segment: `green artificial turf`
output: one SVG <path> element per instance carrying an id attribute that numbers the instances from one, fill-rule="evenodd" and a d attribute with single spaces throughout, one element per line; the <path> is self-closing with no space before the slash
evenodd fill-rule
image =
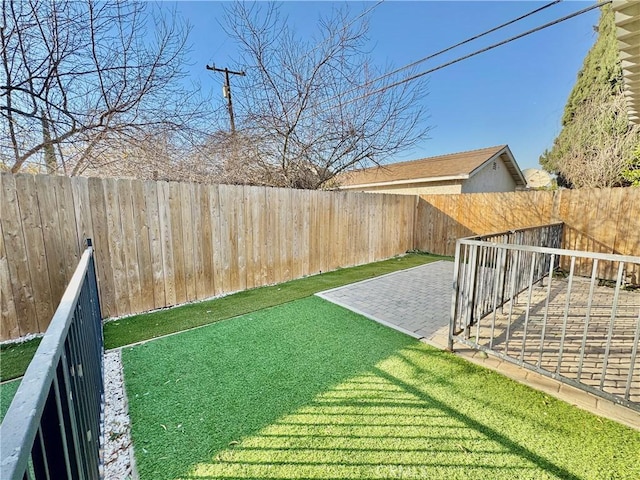
<path id="1" fill-rule="evenodd" d="M 421 253 L 410 253 L 399 257 L 360 266 L 342 269 L 276 285 L 248 290 L 220 298 L 163 310 L 149 314 L 136 315 L 109 322 L 104 327 L 105 349 L 111 349 L 200 326 L 308 296 L 320 291 L 439 260 L 451 258 Z M 35 352 L 40 340 L 36 339 L 29 342 L 0 346 L 0 382 L 22 376 Z"/>
<path id="2" fill-rule="evenodd" d="M 26 370 L 37 349 L 38 345 L 40 344 L 41 338 L 36 338 L 25 342 L 14 344 L 6 344 L 0 346 L 0 381 L 12 379 L 22 376 Z"/>
<path id="3" fill-rule="evenodd" d="M 432 348 L 398 332 L 313 296 L 187 332 L 122 350 L 137 465 L 143 480 L 237 478 L 268 479 L 338 478 L 342 479 L 399 478 L 428 479 L 635 479 L 640 478 L 640 432 L 597 417 L 447 353 Z"/>
<path id="4" fill-rule="evenodd" d="M 212 323 L 221 320 L 281 304 L 312 295 L 317 292 L 400 270 L 448 258 L 419 253 L 411 253 L 403 256 L 360 266 L 342 269 L 266 287 L 262 287 L 244 291 L 224 297 L 163 310 L 149 314 L 135 315 L 104 324 L 105 349 L 110 349 Z"/>
<path id="5" fill-rule="evenodd" d="M 0 384 L 0 423 L 3 419 L 15 394 L 20 384 L 20 380 L 15 380 Z"/>

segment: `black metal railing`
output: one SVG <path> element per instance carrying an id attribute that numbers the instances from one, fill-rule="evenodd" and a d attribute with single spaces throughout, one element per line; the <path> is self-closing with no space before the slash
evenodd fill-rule
<path id="1" fill-rule="evenodd" d="M 4 480 L 33 479 L 100 479 L 101 464 L 100 455 L 104 391 L 103 376 L 103 342 L 99 301 L 91 241 L 85 250 L 47 330 L 24 376 L 0 427 L 0 477 Z"/>
<path id="2" fill-rule="evenodd" d="M 500 234 L 458 240 L 456 252 L 449 344 L 451 350 L 456 342 L 481 350 L 629 407 L 640 410 L 640 375 L 636 367 L 640 334 L 640 285 L 635 285 L 629 272 L 638 270 L 640 257 L 560 249 L 563 229 L 556 224 Z M 590 276 L 578 276 L 577 263 L 589 268 Z M 601 274 L 609 271 L 615 272 L 613 282 Z"/>

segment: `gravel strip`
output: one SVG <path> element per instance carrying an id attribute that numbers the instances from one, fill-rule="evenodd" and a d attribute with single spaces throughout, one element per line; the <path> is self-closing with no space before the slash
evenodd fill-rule
<path id="1" fill-rule="evenodd" d="M 116 350 L 105 353 L 104 358 L 104 378 L 105 396 L 104 419 L 104 480 L 118 480 L 137 479 L 133 455 L 133 447 L 130 432 L 130 419 L 128 413 L 128 404 L 125 390 L 120 350 Z"/>

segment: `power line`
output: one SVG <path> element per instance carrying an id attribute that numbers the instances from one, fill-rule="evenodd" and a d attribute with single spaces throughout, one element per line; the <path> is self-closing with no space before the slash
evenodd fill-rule
<path id="1" fill-rule="evenodd" d="M 351 20 L 343 29 L 344 30 L 354 24 L 354 23 L 368 14 L 384 2 L 384 0 L 380 0 L 377 2 L 372 6 L 366 10 L 365 10 Z"/>
<path id="2" fill-rule="evenodd" d="M 341 106 L 363 99 L 409 82 L 467 59 L 514 41 L 547 28 L 606 5 L 613 2 L 611 0 L 605 0 L 601 2 L 585 8 L 517 35 L 468 54 L 430 69 L 424 71 L 387 85 L 371 92 L 366 93 L 357 97 L 341 102 Z M 347 91 L 344 95 L 356 90 L 370 85 L 372 81 L 364 84 L 354 89 Z M 331 101 L 341 96 L 336 96 L 320 102 L 316 105 L 321 105 Z M 386 78 L 387 75 L 379 78 Z M 404 68 L 397 70 L 403 70 Z"/>
<path id="3" fill-rule="evenodd" d="M 453 45 L 441 50 L 387 73 L 344 92 L 339 96 L 337 95 L 329 99 L 320 102 L 319 105 L 326 103 L 353 92 L 360 90 L 376 83 L 388 77 L 396 74 L 402 71 L 416 66 L 449 51 L 466 44 L 503 28 L 535 14 L 550 7 L 562 2 L 562 0 L 555 0 L 520 16 L 481 33 L 466 39 Z"/>
<path id="4" fill-rule="evenodd" d="M 471 42 L 517 22 L 555 5 L 562 2 L 564 0 L 555 0 L 518 17 L 460 42 L 422 58 L 390 72 L 386 73 L 375 79 L 369 81 L 357 88 L 362 88 L 407 69 L 414 67 L 429 60 L 456 48 Z"/>

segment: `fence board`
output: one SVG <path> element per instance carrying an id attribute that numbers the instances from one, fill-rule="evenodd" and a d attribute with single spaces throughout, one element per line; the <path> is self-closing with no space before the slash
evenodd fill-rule
<path id="1" fill-rule="evenodd" d="M 244 245 L 243 245 L 245 268 L 245 288 L 250 289 L 255 287 L 255 273 L 254 248 L 253 249 L 254 241 L 253 237 L 254 231 L 252 224 L 253 219 L 251 202 L 252 198 L 252 187 L 244 186 L 242 190 L 243 229 L 242 233 Z"/>
<path id="2" fill-rule="evenodd" d="M 195 284 L 196 276 L 196 261 L 194 253 L 194 242 L 198 240 L 195 231 L 198 228 L 195 222 L 194 212 L 191 203 L 191 197 L 190 192 L 193 187 L 193 184 L 179 183 L 179 196 L 181 227 L 181 234 L 182 252 L 184 260 L 184 276 L 186 301 L 192 301 L 196 299 L 196 288 Z"/>
<path id="3" fill-rule="evenodd" d="M 67 259 L 65 263 L 65 277 L 64 284 L 66 285 L 71 279 L 83 252 L 84 248 L 84 242 L 77 242 L 77 234 L 78 228 L 76 224 L 73 190 L 70 177 L 53 176 L 56 193 L 56 197 L 58 208 L 58 217 L 59 221 L 58 230 L 61 240 L 63 257 Z"/>
<path id="4" fill-rule="evenodd" d="M 225 292 L 231 292 L 237 290 L 237 282 L 232 273 L 232 263 L 237 261 L 237 249 L 235 241 L 232 238 L 232 227 L 231 223 L 234 221 L 232 209 L 233 205 L 229 192 L 229 187 L 224 185 L 219 185 L 218 192 L 220 217 L 219 221 L 220 229 L 220 254 L 222 274 L 222 278 Z"/>
<path id="5" fill-rule="evenodd" d="M 23 231 L 16 187 L 16 177 L 7 175 L 0 175 L 0 188 L 2 208 L 2 232 L 8 267 L 11 290 L 5 290 L 3 285 L 3 296 L 12 297 L 14 301 L 14 307 L 18 319 L 20 335 L 37 331 L 37 316 L 33 291 L 34 286 L 31 281 L 27 260 L 28 252 Z M 3 336 L 16 330 L 10 326 L 13 322 L 9 319 L 3 317 Z"/>
<path id="6" fill-rule="evenodd" d="M 56 199 L 56 189 L 54 185 L 54 176 L 38 175 L 33 177 L 37 199 L 38 211 L 42 228 L 43 244 L 48 274 L 48 280 L 51 290 L 52 303 L 60 299 L 65 289 L 67 281 L 66 274 L 66 265 L 77 263 L 72 259 L 67 259 L 63 250 L 61 236 L 59 230 L 61 223 L 58 217 L 58 207 Z"/>
<path id="7" fill-rule="evenodd" d="M 36 315 L 34 319 L 37 323 L 37 331 L 44 331 L 48 325 L 55 308 L 49 277 L 45 246 L 36 189 L 35 178 L 30 175 L 17 175 L 15 184 L 20 211 L 20 216 L 25 245 L 27 249 L 27 261 L 30 279 L 33 289 L 33 296 Z"/>
<path id="8" fill-rule="evenodd" d="M 301 239 L 304 234 L 301 207 L 301 198 L 299 190 L 292 190 L 290 193 L 291 217 L 291 222 L 290 227 L 292 235 L 291 254 L 291 278 L 299 278 L 302 276 Z"/>
<path id="9" fill-rule="evenodd" d="M 327 240 L 328 262 L 327 270 L 332 270 L 341 267 L 341 260 L 340 253 L 338 246 L 341 241 L 342 224 L 344 223 L 343 217 L 342 198 L 339 192 L 335 192 L 339 194 L 327 196 L 331 206 L 329 222 L 331 226 L 330 230 L 330 234 Z"/>
<path id="10" fill-rule="evenodd" d="M 253 187 L 245 187 L 246 205 L 248 207 L 246 227 L 250 231 L 251 239 L 249 243 L 250 249 L 247 254 L 248 258 L 249 271 L 247 277 L 247 287 L 250 288 L 266 284 L 266 272 L 264 268 L 262 260 L 266 252 L 265 243 L 264 189 Z"/>
<path id="11" fill-rule="evenodd" d="M 171 226 L 171 248 L 173 252 L 173 258 L 175 286 L 175 303 L 179 304 L 184 303 L 187 299 L 186 272 L 185 251 L 184 238 L 183 240 L 182 206 L 181 202 L 182 198 L 180 183 L 174 182 L 169 182 L 169 194 L 168 203 Z"/>
<path id="12" fill-rule="evenodd" d="M 151 265 L 152 281 L 152 291 L 148 292 L 148 296 L 153 299 L 153 308 L 161 308 L 167 304 L 165 296 L 165 290 L 164 269 L 162 249 L 161 222 L 158 199 L 158 185 L 156 182 L 146 181 L 142 185 L 146 211 L 146 223 L 148 228 L 149 246 L 149 252 Z"/>
<path id="13" fill-rule="evenodd" d="M 87 238 L 94 239 L 93 227 L 91 217 L 91 206 L 89 196 L 89 192 L 88 179 L 84 177 L 75 177 L 71 179 L 72 195 L 72 199 L 75 219 L 78 253 L 81 253 Z"/>
<path id="14" fill-rule="evenodd" d="M 380 219 L 381 203 L 383 199 L 381 196 L 373 195 L 371 197 L 371 202 L 369 205 L 369 230 L 368 234 L 370 241 L 370 245 L 368 261 L 373 263 L 376 259 L 380 244 Z"/>
<path id="15" fill-rule="evenodd" d="M 397 229 L 398 241 L 398 250 L 408 251 L 413 249 L 413 236 L 410 237 L 404 233 L 413 231 L 415 208 L 415 200 L 410 197 L 397 197 L 401 200 L 400 204 L 402 223 L 400 228 Z"/>
<path id="16" fill-rule="evenodd" d="M 227 284 L 225 283 L 224 274 L 222 249 L 221 230 L 220 208 L 219 197 L 219 186 L 210 186 L 209 190 L 210 210 L 211 226 L 212 230 L 213 268 L 215 295 L 218 295 L 226 291 Z"/>
<path id="17" fill-rule="evenodd" d="M 308 256 L 309 270 L 309 274 L 316 274 L 320 271 L 319 242 L 320 231 L 318 226 L 319 224 L 319 200 L 318 200 L 320 192 L 316 191 L 308 193 L 309 219 Z"/>
<path id="18" fill-rule="evenodd" d="M 277 188 L 279 189 L 275 189 L 277 201 L 276 205 L 277 217 L 276 232 L 279 255 L 275 258 L 278 265 L 279 277 L 278 282 L 288 281 L 291 278 L 290 273 L 290 205 L 287 198 L 288 190 Z"/>
<path id="19" fill-rule="evenodd" d="M 323 229 L 323 242 L 321 246 L 323 250 L 325 262 L 325 266 L 323 271 L 331 270 L 335 269 L 339 266 L 336 259 L 334 248 L 334 246 L 337 242 L 336 235 L 338 221 L 337 217 L 339 213 L 336 204 L 337 200 L 335 195 L 329 195 L 323 194 L 323 199 L 328 208 L 323 209 L 324 217 L 321 221 L 327 224 L 328 228 Z"/>
<path id="20" fill-rule="evenodd" d="M 215 295 L 214 279 L 213 274 L 213 246 L 212 231 L 210 219 L 210 206 L 209 189 L 207 185 L 197 185 L 197 194 L 193 201 L 194 205 L 198 204 L 198 216 L 201 227 L 200 238 L 198 245 L 198 252 L 200 264 L 197 269 L 196 284 L 198 298 L 203 299 Z"/>
<path id="21" fill-rule="evenodd" d="M 114 281 L 114 288 L 116 304 L 116 315 L 122 315 L 132 311 L 127 278 L 127 265 L 125 257 L 124 244 L 125 239 L 122 229 L 122 225 L 121 204 L 119 200 L 117 179 L 104 179 L 104 188 L 107 223 L 107 236 Z"/>
<path id="22" fill-rule="evenodd" d="M 356 205 L 356 220 L 358 223 L 358 239 L 354 241 L 356 254 L 355 261 L 357 265 L 366 263 L 368 258 L 369 242 L 368 214 L 367 203 L 368 199 L 366 195 L 358 195 L 353 192 L 352 197 Z"/>
<path id="23" fill-rule="evenodd" d="M 133 199 L 133 189 L 131 180 L 122 179 L 117 181 L 118 200 L 121 219 L 121 229 L 123 237 L 122 243 L 124 256 L 126 281 L 130 305 L 129 312 L 136 312 L 143 311 L 143 304 L 141 282 L 138 260 L 137 244 L 143 241 L 141 237 L 141 231 L 136 228 L 136 223 L 133 217 L 140 216 L 144 213 L 144 208 L 137 204 L 134 208 Z M 149 242 L 145 238 L 144 242 Z"/>
<path id="24" fill-rule="evenodd" d="M 178 302 L 176 290 L 176 280 L 173 241 L 173 231 L 171 214 L 170 193 L 170 186 L 168 182 L 159 182 L 157 185 L 159 221 L 159 232 L 161 236 L 162 262 L 162 266 L 164 286 L 164 294 L 166 306 L 174 305 Z"/>
<path id="25" fill-rule="evenodd" d="M 3 341 L 18 337 L 21 335 L 11 282 L 10 272 L 5 245 L 2 224 L 0 222 L 0 290 L 2 294 L 0 297 L 0 340 Z"/>
<path id="26" fill-rule="evenodd" d="M 94 235 L 93 239 L 96 259 L 96 268 L 100 293 L 101 311 L 106 317 L 117 316 L 117 312 L 115 295 L 114 278 L 109 249 L 110 240 L 108 232 L 106 212 L 106 207 L 103 183 L 101 179 L 93 178 L 88 179 L 88 196 L 90 204 L 91 220 Z"/>
<path id="27" fill-rule="evenodd" d="M 266 264 L 267 284 L 271 284 L 276 283 L 279 279 L 279 273 L 275 262 L 276 254 L 279 250 L 279 246 L 277 242 L 276 232 L 277 226 L 277 206 L 276 189 L 268 187 L 265 191 L 266 219 L 266 227 L 265 231 L 266 235 Z"/>
<path id="28" fill-rule="evenodd" d="M 207 298 L 203 291 L 207 288 L 204 279 L 203 252 L 203 228 L 201 216 L 201 207 L 199 190 L 201 185 L 195 184 L 190 184 L 187 192 L 189 199 L 193 228 L 191 248 L 192 249 L 193 271 L 193 277 L 194 299 L 202 299 Z"/>
<path id="29" fill-rule="evenodd" d="M 232 190 L 234 199 L 234 207 L 236 220 L 235 225 L 235 232 L 237 247 L 237 265 L 236 274 L 238 281 L 238 290 L 245 290 L 247 287 L 247 248 L 245 219 L 244 192 L 244 187 L 240 186 Z"/>
<path id="30" fill-rule="evenodd" d="M 152 258 L 148 208 L 143 181 L 136 180 L 131 182 L 131 199 L 133 218 L 133 230 L 135 234 L 135 248 L 137 255 L 137 267 L 139 282 L 139 289 L 140 293 L 139 308 L 135 311 L 147 311 L 155 308 L 154 262 Z M 148 203 L 152 203 L 155 199 L 151 197 Z"/>

